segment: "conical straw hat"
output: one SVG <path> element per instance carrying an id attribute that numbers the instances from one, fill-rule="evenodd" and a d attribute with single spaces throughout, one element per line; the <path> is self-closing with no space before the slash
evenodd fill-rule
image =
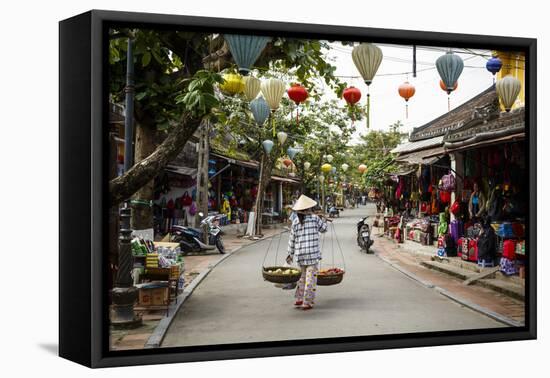
<path id="1" fill-rule="evenodd" d="M 299 211 L 309 209 L 317 205 L 316 201 L 304 195 L 301 195 L 294 205 L 292 209 L 292 210 L 297 211 Z"/>

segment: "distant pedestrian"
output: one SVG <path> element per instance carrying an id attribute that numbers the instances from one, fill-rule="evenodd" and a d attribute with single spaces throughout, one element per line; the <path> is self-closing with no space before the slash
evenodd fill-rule
<path id="1" fill-rule="evenodd" d="M 324 217 L 313 214 L 312 209 L 317 206 L 317 202 L 303 194 L 295 204 L 292 209 L 296 212 L 297 216 L 293 221 L 290 230 L 288 249 L 287 263 L 291 263 L 295 259 L 301 270 L 301 276 L 296 289 L 295 298 L 295 306 L 307 310 L 312 309 L 314 302 L 316 289 L 318 269 L 318 264 L 322 257 L 319 242 L 319 233 L 327 231 L 327 223 Z"/>

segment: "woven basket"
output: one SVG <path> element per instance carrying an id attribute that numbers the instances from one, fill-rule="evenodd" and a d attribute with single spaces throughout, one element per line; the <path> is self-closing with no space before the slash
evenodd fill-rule
<path id="1" fill-rule="evenodd" d="M 300 279 L 301 273 L 291 274 L 280 274 L 270 273 L 266 272 L 269 270 L 286 269 L 290 269 L 287 267 L 276 266 L 272 267 L 263 267 L 262 272 L 263 278 L 267 281 L 274 283 L 292 283 L 296 282 Z"/>
<path id="2" fill-rule="evenodd" d="M 317 277 L 317 285 L 322 286 L 326 286 L 335 285 L 341 283 L 343 279 L 344 273 L 343 271 L 342 273 L 332 274 L 318 274 Z"/>

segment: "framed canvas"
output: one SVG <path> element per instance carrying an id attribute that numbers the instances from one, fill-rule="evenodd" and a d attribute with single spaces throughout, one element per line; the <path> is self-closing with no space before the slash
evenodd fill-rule
<path id="1" fill-rule="evenodd" d="M 60 22 L 60 223 L 59 356 L 90 367 L 101 367 L 536 339 L 536 40 L 523 38 L 119 12 L 94 10 Z"/>

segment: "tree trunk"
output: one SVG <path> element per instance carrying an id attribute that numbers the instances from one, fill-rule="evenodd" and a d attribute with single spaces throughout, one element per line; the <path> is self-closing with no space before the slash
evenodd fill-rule
<path id="1" fill-rule="evenodd" d="M 109 185 L 110 201 L 110 206 L 116 205 L 129 198 L 159 174 L 169 162 L 175 158 L 199 126 L 200 120 L 190 118 L 189 116 L 184 116 L 182 122 L 172 130 L 166 139 L 146 158 L 134 166 L 123 175 L 110 181 Z"/>
<path id="2" fill-rule="evenodd" d="M 271 173 L 273 166 L 273 161 L 268 154 L 262 153 L 262 156 L 260 168 L 260 175 L 255 207 L 256 216 L 255 220 L 254 235 L 262 235 L 262 221 L 263 205 L 263 201 L 267 186 L 269 184 L 271 177 Z"/>
<path id="3" fill-rule="evenodd" d="M 137 124 L 136 132 L 135 151 L 134 155 L 136 164 L 147 158 L 155 149 L 155 126 L 144 122 Z M 152 206 L 138 203 L 133 205 L 131 228 L 135 230 L 139 230 L 148 229 L 153 227 L 153 215 Z M 153 200 L 154 192 L 154 179 L 149 181 L 133 195 L 132 199 L 136 200 L 149 202 Z"/>
<path id="4" fill-rule="evenodd" d="M 194 226 L 199 228 L 201 219 L 198 213 L 202 212 L 206 217 L 208 213 L 208 185 L 209 179 L 208 175 L 209 145 L 209 123 L 207 120 L 200 128 L 200 134 L 198 156 L 197 181 L 197 195 L 196 199 L 197 203 L 197 214 L 195 217 Z"/>

